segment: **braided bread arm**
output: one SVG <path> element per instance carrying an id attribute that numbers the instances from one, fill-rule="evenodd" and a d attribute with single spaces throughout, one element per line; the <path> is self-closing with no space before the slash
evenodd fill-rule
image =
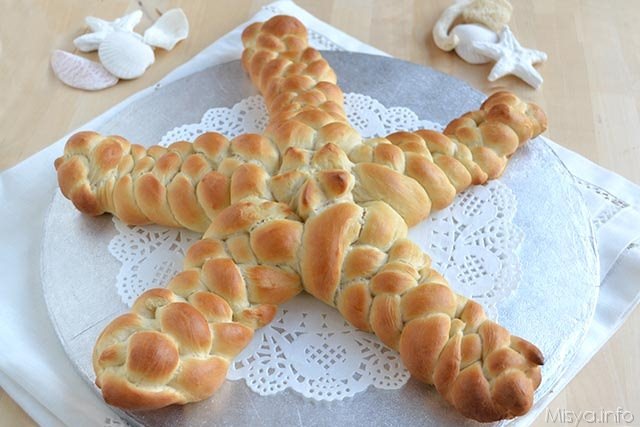
<path id="1" fill-rule="evenodd" d="M 303 250 L 300 264 L 304 289 L 339 310 L 346 320 L 357 328 L 375 333 L 386 345 L 399 351 L 405 365 L 414 377 L 428 384 L 433 384 L 441 395 L 465 416 L 487 422 L 522 415 L 531 408 L 534 392 L 541 380 L 540 369 L 543 359 L 539 350 L 527 341 L 511 335 L 502 327 L 487 319 L 481 306 L 453 292 L 444 278 L 430 267 L 430 258 L 413 243 L 405 238 L 407 229 L 403 218 L 384 202 L 378 201 L 359 206 L 349 202 L 334 204 L 306 221 L 303 239 Z"/>
<path id="2" fill-rule="evenodd" d="M 177 142 L 168 147 L 154 146 L 147 149 L 117 136 L 102 136 L 94 132 L 81 132 L 72 136 L 65 146 L 65 154 L 54 162 L 61 191 L 81 212 L 92 215 L 112 213 L 127 224 L 146 224 L 155 223 L 172 227 L 182 227 L 203 233 L 214 217 L 230 204 L 249 196 L 272 198 L 267 186 L 269 176 L 277 169 L 280 159 L 278 151 L 270 141 L 260 135 L 252 134 L 241 135 L 230 141 L 218 133 L 210 132 L 200 135 L 193 143 Z"/>
<path id="3" fill-rule="evenodd" d="M 310 108 L 330 112 L 341 118 L 346 117 L 343 107 L 343 92 L 336 84 L 337 79 L 334 71 L 318 51 L 308 46 L 307 31 L 303 24 L 296 19 L 288 16 L 276 16 L 263 23 L 259 22 L 253 23 L 243 31 L 242 41 L 245 48 L 242 55 L 242 61 L 253 82 L 263 95 L 270 115 L 270 123 L 280 123 L 297 113 Z"/>
<path id="4" fill-rule="evenodd" d="M 295 271 L 302 234 L 302 225 L 287 206 L 258 198 L 248 198 L 225 209 L 214 219 L 204 238 L 189 248 L 184 264 L 184 270 L 171 281 L 166 289 L 156 288 L 143 293 L 135 302 L 130 312 L 113 320 L 100 335 L 94 348 L 93 361 L 97 384 L 101 389 L 107 403 L 127 409 L 154 409 L 176 403 L 181 404 L 201 400 L 211 395 L 224 381 L 229 363 L 251 340 L 254 330 L 270 322 L 277 311 L 277 306 L 299 293 L 302 289 L 299 275 Z"/>
<path id="5" fill-rule="evenodd" d="M 351 151 L 348 158 L 356 164 L 353 170 L 358 182 L 354 191 L 355 201 L 362 202 L 384 198 L 412 225 L 424 219 L 432 209 L 439 210 L 451 204 L 456 194 L 462 192 L 471 185 L 484 184 L 487 180 L 498 178 L 503 172 L 511 155 L 529 140 L 537 136 L 546 129 L 546 115 L 537 105 L 521 101 L 517 96 L 508 92 L 497 92 L 488 98 L 477 111 L 472 111 L 450 122 L 443 133 L 430 130 L 421 130 L 413 132 L 397 132 L 386 137 L 366 140 Z M 417 196 L 405 197 L 398 193 L 397 187 L 407 187 L 406 178 L 398 177 L 398 173 L 417 181 L 427 194 L 416 191 Z"/>

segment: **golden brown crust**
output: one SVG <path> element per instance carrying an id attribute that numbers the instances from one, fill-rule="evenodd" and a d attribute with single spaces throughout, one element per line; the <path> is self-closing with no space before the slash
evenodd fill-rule
<path id="1" fill-rule="evenodd" d="M 133 335 L 129 341 L 126 368 L 127 366 L 128 376 L 131 381 L 138 383 L 159 383 L 166 382 L 171 377 L 178 366 L 179 362 L 179 354 L 175 344 L 164 335 L 156 332 L 144 331 Z"/>
<path id="2" fill-rule="evenodd" d="M 450 122 L 443 133 L 427 130 L 412 132 L 397 132 L 386 137 L 367 140 L 349 152 L 350 159 L 356 163 L 354 171 L 357 175 L 362 164 L 375 163 L 386 167 L 388 171 L 378 173 L 376 179 L 391 183 L 387 186 L 376 186 L 377 195 L 384 200 L 392 200 L 398 187 L 413 195 L 419 194 L 410 183 L 399 183 L 391 171 L 400 173 L 417 181 L 427 194 L 427 201 L 422 198 L 419 203 L 402 203 L 403 211 L 399 211 L 410 225 L 425 217 L 431 209 L 441 209 L 452 203 L 455 195 L 473 184 L 481 184 L 502 174 L 509 158 L 517 148 L 546 129 L 546 115 L 537 105 L 524 102 L 509 92 L 498 92 L 486 100 L 478 111 L 470 112 Z M 374 198 L 365 188 L 369 183 L 370 179 L 359 179 L 354 196 L 357 203 Z M 401 151 L 394 150 L 390 147 L 398 147 Z"/>
<path id="3" fill-rule="evenodd" d="M 156 316 L 160 322 L 161 331 L 172 336 L 177 342 L 180 353 L 187 353 L 203 355 L 207 352 L 211 345 L 212 338 L 206 318 L 195 308 L 191 304 L 180 302 L 176 302 L 166 305 L 160 309 L 160 313 Z"/>
<path id="4" fill-rule="evenodd" d="M 431 384 L 454 406 L 465 415 L 481 421 L 494 421 L 521 415 L 529 409 L 533 401 L 533 393 L 540 383 L 540 366 L 543 362 L 540 351 L 529 342 L 510 335 L 504 328 L 487 319 L 480 305 L 455 294 L 441 276 L 429 268 L 429 261 L 416 245 L 406 239 L 398 239 L 387 251 L 386 262 L 378 267 L 378 272 L 371 275 L 371 264 L 350 260 L 352 253 L 355 260 L 360 257 L 359 252 L 366 253 L 372 248 L 355 241 L 342 267 L 350 274 L 344 275 L 336 299 L 336 306 L 349 322 L 360 329 L 373 331 L 386 344 L 398 350 L 406 366 L 414 377 Z"/>
<path id="5" fill-rule="evenodd" d="M 406 223 L 402 217 L 386 203 L 382 201 L 373 201 L 362 205 L 365 211 L 364 222 L 359 238 L 360 244 L 371 245 L 380 249 L 386 251 L 399 239 L 406 237 L 408 231 Z"/>
<path id="6" fill-rule="evenodd" d="M 373 276 L 379 269 L 386 260 L 386 254 L 379 249 L 368 245 L 363 245 L 352 248 L 346 256 L 343 264 L 342 273 L 342 281 L 350 281 L 359 278 L 367 278 Z"/>
<path id="7" fill-rule="evenodd" d="M 405 324 L 400 338 L 399 349 L 403 362 L 412 375 L 421 381 L 428 383 L 433 383 L 432 376 L 439 356 L 448 339 L 450 324 L 450 318 L 442 314 L 435 314 L 427 317 L 423 317 L 415 319 Z"/>
<path id="8" fill-rule="evenodd" d="M 155 223 L 173 227 L 183 227 L 201 232 L 205 231 L 212 218 L 233 201 L 252 196 L 271 198 L 267 183 L 279 162 L 279 155 L 275 146 L 261 135 L 247 134 L 236 138 L 230 142 L 220 134 L 209 132 L 198 137 L 194 143 L 177 142 L 167 148 L 156 146 L 146 150 L 119 137 L 112 136 L 104 137 L 94 132 L 81 132 L 71 137 L 65 146 L 65 155 L 55 161 L 60 187 L 64 195 L 72 201 L 80 211 L 92 215 L 99 215 L 106 212 L 114 214 L 126 222 L 132 224 Z M 234 161 L 229 162 L 229 156 L 234 156 Z"/>
<path id="9" fill-rule="evenodd" d="M 384 294 L 375 297 L 372 303 L 370 320 L 372 330 L 381 340 L 385 344 L 393 349 L 398 350 L 400 338 L 403 326 L 400 308 L 400 295 Z"/>
<path id="10" fill-rule="evenodd" d="M 270 221 L 259 226 L 251 232 L 251 246 L 257 257 L 263 261 L 274 264 L 283 264 L 294 265 L 297 261 L 297 252 L 300 248 L 303 228 L 301 223 L 291 220 L 283 219 Z"/>
<path id="11" fill-rule="evenodd" d="M 251 340 L 254 329 L 269 323 L 276 314 L 277 304 L 287 301 L 302 290 L 300 276 L 285 263 L 296 265 L 302 237 L 302 225 L 293 219 L 290 209 L 277 203 L 258 199 L 249 199 L 225 209 L 215 219 L 208 234 L 213 237 L 199 241 L 189 249 L 185 262 L 185 270 L 174 278 L 166 289 L 151 289 L 140 296 L 133 305 L 132 312 L 115 319 L 101 334 L 95 346 L 93 360 L 97 383 L 102 389 L 106 402 L 129 409 L 153 409 L 175 403 L 184 403 L 205 398 L 215 391 L 224 380 L 229 363 Z"/>
<path id="12" fill-rule="evenodd" d="M 359 329 L 366 331 L 370 331 L 371 327 L 369 323 L 370 309 L 372 301 L 372 297 L 366 281 L 359 281 L 345 286 L 341 291 L 337 298 L 338 301 L 336 306 L 350 324 Z"/>
<path id="13" fill-rule="evenodd" d="M 387 203 L 403 217 L 408 226 L 412 226 L 424 219 L 430 210 L 430 201 L 424 189 L 414 180 L 387 167 L 373 163 L 362 163 L 354 166 L 354 173 L 358 181 L 354 189 L 354 199 L 365 202 L 375 200 L 383 200 Z"/>
<path id="14" fill-rule="evenodd" d="M 182 362 L 182 370 L 169 385 L 185 393 L 189 401 L 197 401 L 202 400 L 212 395 L 224 382 L 229 363 L 225 359 L 218 357 L 207 359 L 186 358 Z"/>
<path id="15" fill-rule="evenodd" d="M 149 410 L 158 409 L 173 404 L 182 404 L 187 402 L 184 396 L 176 390 L 171 388 L 160 391 L 154 391 L 142 389 L 134 385 L 121 376 L 113 375 L 105 375 L 100 386 L 105 401 L 111 405 L 130 410 Z"/>
<path id="16" fill-rule="evenodd" d="M 300 278 L 296 273 L 272 266 L 262 265 L 257 265 L 246 268 L 245 273 L 248 284 L 248 293 L 249 301 L 256 304 L 272 304 L 277 305 L 287 301 L 299 293 L 302 289 Z"/>
<path id="17" fill-rule="evenodd" d="M 341 270 L 346 248 L 356 239 L 360 229 L 360 225 L 358 221 L 362 215 L 362 209 L 353 203 L 344 203 L 331 206 L 318 215 L 308 220 L 305 225 L 305 232 L 303 238 L 303 251 L 300 261 L 301 276 L 306 290 L 320 300 L 333 306 L 334 296 L 340 281 Z"/>

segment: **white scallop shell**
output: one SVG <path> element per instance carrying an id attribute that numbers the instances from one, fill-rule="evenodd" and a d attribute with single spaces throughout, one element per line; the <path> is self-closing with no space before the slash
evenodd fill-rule
<path id="1" fill-rule="evenodd" d="M 186 38 L 189 33 L 189 24 L 187 18 L 182 9 L 176 8 L 166 12 L 149 28 L 144 32 L 144 42 L 152 46 L 159 47 L 170 51 L 178 42 Z"/>
<path id="2" fill-rule="evenodd" d="M 155 60 L 153 49 L 142 41 L 142 37 L 134 33 L 120 31 L 116 31 L 108 35 L 100 45 L 98 50 L 100 60 L 105 68 L 114 75 L 122 79 L 132 79 L 141 76 L 145 71 Z"/>
<path id="3" fill-rule="evenodd" d="M 51 64 L 54 74 L 64 83 L 75 88 L 93 91 L 102 89 L 113 86 L 118 82 L 118 78 L 110 73 L 101 64 L 62 50 L 56 50 L 52 53 L 51 60 Z"/>
<path id="4" fill-rule="evenodd" d="M 461 24 L 453 28 L 452 34 L 456 35 L 459 41 L 455 49 L 456 52 L 462 59 L 471 64 L 483 64 L 492 61 L 492 59 L 485 56 L 478 51 L 473 45 L 473 41 L 479 41 L 493 43 L 497 42 L 498 38 L 498 35 L 484 26 L 473 24 Z"/>

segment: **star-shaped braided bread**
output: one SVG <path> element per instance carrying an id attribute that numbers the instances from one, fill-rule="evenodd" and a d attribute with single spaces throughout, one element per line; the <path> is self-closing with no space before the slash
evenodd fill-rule
<path id="1" fill-rule="evenodd" d="M 122 138 L 83 131 L 69 138 L 64 155 L 55 162 L 61 191 L 81 211 L 94 216 L 110 212 L 128 224 L 160 224 L 203 232 L 203 237 L 188 250 L 182 271 L 164 288 L 152 289 L 140 295 L 129 312 L 113 320 L 99 336 L 92 355 L 97 384 L 108 403 L 127 409 L 150 409 L 202 400 L 212 395 L 224 381 L 229 363 L 251 340 L 254 330 L 272 321 L 279 305 L 304 290 L 335 308 L 355 327 L 375 333 L 386 345 L 398 351 L 413 377 L 435 386 L 438 392 L 463 415 L 482 421 L 494 421 L 527 413 L 541 379 L 542 354 L 535 346 L 488 319 L 479 304 L 453 292 L 444 278 L 431 267 L 430 258 L 407 237 L 407 228 L 426 218 L 431 210 L 449 205 L 457 192 L 501 175 L 511 153 L 546 129 L 546 118 L 540 108 L 504 91 L 493 95 L 476 110 L 450 122 L 443 133 L 427 130 L 395 133 L 384 138 L 363 139 L 348 123 L 343 107 L 343 93 L 336 84 L 336 75 L 318 51 L 308 46 L 306 29 L 295 17 L 277 16 L 264 23 L 254 23 L 243 31 L 243 65 L 264 97 L 271 118 L 264 135 L 245 134 L 230 140 L 217 133 L 204 133 L 192 143 L 178 141 L 167 148 L 157 146 L 146 149 Z"/>

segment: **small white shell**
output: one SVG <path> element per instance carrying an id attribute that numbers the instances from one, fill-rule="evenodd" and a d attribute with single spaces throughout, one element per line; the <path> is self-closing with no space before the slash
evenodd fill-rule
<path id="1" fill-rule="evenodd" d="M 487 28 L 479 25 L 471 24 L 462 24 L 453 28 L 452 32 L 457 38 L 459 40 L 457 46 L 455 47 L 455 51 L 462 59 L 471 64 L 485 64 L 493 60 L 482 54 L 473 46 L 473 42 L 476 41 L 494 43 L 498 41 L 498 35 Z"/>
<path id="2" fill-rule="evenodd" d="M 144 32 L 144 42 L 152 46 L 159 47 L 170 51 L 178 42 L 186 38 L 189 33 L 189 24 L 187 18 L 182 9 L 176 8 L 166 12 L 149 28 Z"/>
<path id="3" fill-rule="evenodd" d="M 54 74 L 64 83 L 75 88 L 93 91 L 102 89 L 113 86 L 118 82 L 118 78 L 107 71 L 102 65 L 98 63 L 62 50 L 55 50 L 51 57 L 51 64 Z"/>
<path id="4" fill-rule="evenodd" d="M 100 60 L 106 69 L 116 76 L 122 79 L 132 79 L 141 76 L 145 71 L 155 60 L 153 49 L 144 43 L 138 34 L 127 32 L 117 31 L 108 35 L 99 47 L 99 54 Z"/>

